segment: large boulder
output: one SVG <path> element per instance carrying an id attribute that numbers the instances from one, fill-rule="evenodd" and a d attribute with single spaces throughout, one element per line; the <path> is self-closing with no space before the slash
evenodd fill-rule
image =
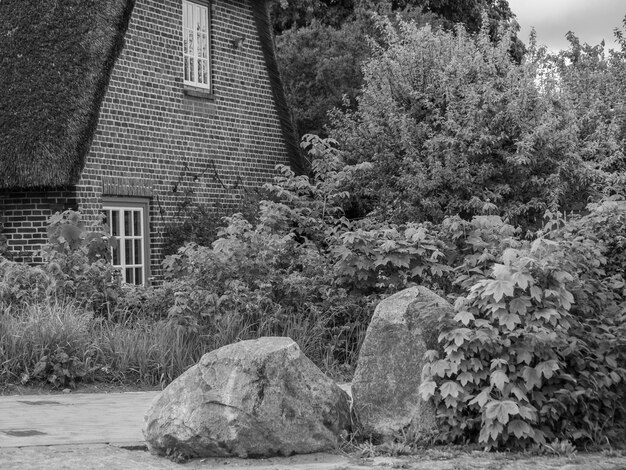
<path id="1" fill-rule="evenodd" d="M 150 449 L 159 454 L 170 454 L 179 457 L 261 457 L 323 451 L 335 448 L 340 434 L 349 428 L 351 420 L 347 395 L 304 355 L 293 340 L 283 337 L 266 337 L 256 340 L 244 341 L 226 346 L 204 355 L 198 364 L 192 367 L 173 382 L 155 399 L 145 417 L 144 435 Z"/>
<path id="2" fill-rule="evenodd" d="M 447 301 L 424 287 L 412 287 L 395 294 L 379 303 L 368 328 L 360 353 L 352 387 L 353 406 L 365 433 L 377 439 L 386 440 L 410 430 L 416 438 L 427 438 L 435 429 L 435 410 L 432 404 L 421 399 L 419 392 L 425 350 L 437 348 L 437 338 L 441 321 L 447 316 L 453 316 L 454 309 Z"/>

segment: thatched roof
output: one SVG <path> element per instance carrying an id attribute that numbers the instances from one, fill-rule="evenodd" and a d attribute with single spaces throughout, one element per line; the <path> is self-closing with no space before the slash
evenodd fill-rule
<path id="1" fill-rule="evenodd" d="M 100 108 L 115 61 L 123 46 L 124 38 L 135 0 L 0 0 L 0 189 L 68 186 L 77 182 L 91 144 Z M 266 0 L 252 0 L 253 10 L 291 163 L 296 172 L 302 170 L 301 160 L 290 112 L 287 106 L 276 62 Z"/>
<path id="2" fill-rule="evenodd" d="M 0 188 L 54 187 L 76 183 L 83 167 L 97 121 L 99 110 L 114 63 L 123 45 L 123 39 L 135 0 L 0 0 L 0 159 Z"/>
<path id="3" fill-rule="evenodd" d="M 302 174 L 305 170 L 302 156 L 299 147 L 292 116 L 291 111 L 287 102 L 276 56 L 272 25 L 269 14 L 269 1 L 252 1 L 253 12 L 267 68 L 277 110 L 281 125 L 283 135 L 287 148 L 291 168 L 298 174 Z"/>

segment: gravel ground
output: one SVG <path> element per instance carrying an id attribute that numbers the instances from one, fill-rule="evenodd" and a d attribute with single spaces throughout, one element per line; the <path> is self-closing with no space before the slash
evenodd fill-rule
<path id="1" fill-rule="evenodd" d="M 196 459 L 182 464 L 172 462 L 166 459 L 152 455 L 142 447 L 131 449 L 109 445 L 46 446 L 0 449 L 0 468 L 8 470 L 55 470 L 59 469 L 76 470 L 105 469 L 109 470 L 196 469 L 313 470 L 409 469 L 416 470 L 475 470 L 479 469 L 500 470 L 551 470 L 555 469 L 578 470 L 626 470 L 626 453 L 582 454 L 566 457 L 525 456 L 520 454 L 472 452 L 460 452 L 448 453 L 436 450 L 428 451 L 420 455 L 401 457 L 390 457 L 360 458 L 343 454 L 315 454 L 294 456 L 285 458 L 257 459 L 244 460 L 219 458 Z"/>

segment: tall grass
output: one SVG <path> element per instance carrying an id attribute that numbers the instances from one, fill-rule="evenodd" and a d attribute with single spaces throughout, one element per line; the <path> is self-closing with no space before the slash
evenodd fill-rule
<path id="1" fill-rule="evenodd" d="M 92 316 L 83 312 L 78 312 L 72 303 L 53 300 L 49 302 L 45 302 L 22 306 L 18 309 L 6 308 L 0 315 L 0 378 L 4 381 L 23 380 L 24 375 L 34 370 L 37 363 L 45 356 L 50 354 L 59 348 L 63 348 L 68 355 L 85 358 L 89 356 L 88 352 L 91 344 L 91 332 Z"/>
<path id="2" fill-rule="evenodd" d="M 334 357 L 334 350 L 342 345 L 328 342 L 328 325 L 320 315 L 304 315 L 293 312 L 280 312 L 252 318 L 238 311 L 224 316 L 211 335 L 203 335 L 192 329 L 164 320 L 135 319 L 128 317 L 121 321 L 113 322 L 101 317 L 96 317 L 75 302 L 49 299 L 17 308 L 7 307 L 0 314 L 0 384 L 46 380 L 46 376 L 37 371 L 37 364 L 45 357 L 54 357 L 55 351 L 60 350 L 74 359 L 86 373 L 74 378 L 86 381 L 103 381 L 127 384 L 166 385 L 199 360 L 204 353 L 234 342 L 266 336 L 289 336 L 297 342 L 304 353 L 331 376 L 345 375 Z M 361 337 L 363 332 L 349 332 Z"/>
<path id="3" fill-rule="evenodd" d="M 49 356 L 60 348 L 70 357 L 75 357 L 89 372 L 84 380 L 101 380 L 125 383 L 140 383 L 153 385 L 169 382 L 197 361 L 204 351 L 205 345 L 197 335 L 186 334 L 162 321 L 153 323 L 141 322 L 112 323 L 94 316 L 74 303 L 51 301 L 6 310 L 0 316 L 0 382 L 25 382 L 31 379 L 45 379 L 33 375 L 38 362 L 45 356 Z"/>
<path id="4" fill-rule="evenodd" d="M 196 363 L 207 350 L 207 341 L 199 335 L 176 327 L 165 321 L 128 323 L 122 324 L 99 321 L 94 332 L 94 341 L 97 346 L 99 362 L 105 365 L 100 369 L 116 381 L 125 383 L 166 384 L 170 382 L 192 365 Z"/>

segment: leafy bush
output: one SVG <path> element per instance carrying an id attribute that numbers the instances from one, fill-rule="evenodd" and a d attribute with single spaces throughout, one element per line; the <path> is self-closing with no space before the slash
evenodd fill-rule
<path id="1" fill-rule="evenodd" d="M 68 210 L 62 213 L 57 213 L 50 218 L 48 229 L 48 242 L 42 249 L 43 263 L 37 267 L 10 261 L 0 257 L 0 307 L 26 305 L 42 302 L 54 297 L 58 299 L 72 298 L 99 313 L 108 313 L 120 294 L 119 276 L 110 263 L 109 247 L 112 242 L 102 231 L 87 232 L 78 212 Z"/>
<path id="2" fill-rule="evenodd" d="M 50 293 L 54 290 L 55 283 L 53 277 L 42 267 L 29 265 L 0 258 L 0 309 L 10 306 L 14 306 L 39 302 L 48 297 Z"/>
<path id="3" fill-rule="evenodd" d="M 335 262 L 334 266 L 336 281 L 351 290 L 368 294 L 375 292 L 393 292 L 407 287 L 412 283 L 426 284 L 436 289 L 444 280 L 444 274 L 450 273 L 450 268 L 445 262 L 445 245 L 427 224 L 408 224 L 404 226 L 374 224 L 369 230 L 357 227 L 338 234 L 331 249 Z"/>
<path id="4" fill-rule="evenodd" d="M 41 357 L 33 369 L 31 379 L 43 379 L 56 388 L 61 388 L 68 387 L 75 388 L 77 380 L 81 379 L 86 375 L 88 371 L 83 361 L 75 356 L 69 356 L 63 347 L 59 347 L 54 351 Z"/>
<path id="5" fill-rule="evenodd" d="M 290 211 L 282 204 L 264 201 L 261 206 L 258 224 L 254 227 L 239 215 L 227 218 L 228 224 L 220 233 L 212 248 L 188 244 L 175 255 L 168 257 L 164 264 L 168 280 L 163 286 L 175 292 L 174 304 L 169 311 L 169 318 L 178 324 L 210 336 L 215 335 L 227 324 L 239 318 L 238 325 L 249 325 L 242 335 L 288 335 L 298 342 L 305 352 L 318 363 L 327 361 L 326 348 L 334 349 L 338 360 L 344 360 L 354 347 L 345 345 L 346 336 L 353 334 L 351 321 L 361 320 L 363 328 L 367 325 L 368 302 L 348 297 L 343 289 L 334 287 L 329 272 L 328 261 L 310 241 L 297 241 L 294 234 L 288 232 Z M 290 328 L 294 321 L 300 326 L 296 329 Z"/>
<path id="6" fill-rule="evenodd" d="M 119 297 L 120 282 L 118 273 L 110 263 L 110 248 L 114 242 L 105 233 L 101 226 L 92 231 L 87 231 L 79 212 L 68 210 L 50 217 L 48 228 L 48 243 L 42 248 L 45 270 L 55 279 L 55 291 L 57 295 L 75 298 L 80 302 L 91 306 L 95 312 L 104 313 L 109 311 L 110 303 L 115 301 Z"/>
<path id="7" fill-rule="evenodd" d="M 556 67 L 550 58 L 534 46 L 521 64 L 511 61 L 512 30 L 502 31 L 498 41 L 491 42 L 486 27 L 473 37 L 459 25 L 455 34 L 401 22 L 399 29 L 387 20 L 380 25 L 387 40 L 364 65 L 364 83 L 357 110 L 337 113 L 329 135 L 342 144 L 345 161 L 349 164 L 368 162 L 372 167 L 358 175 L 347 187 L 361 202 L 364 212 L 395 222 L 441 221 L 447 216 L 458 215 L 467 220 L 485 213 L 485 207 L 497 208 L 499 215 L 516 225 L 538 228 L 544 211 L 582 210 L 590 198 L 597 198 L 613 175 L 623 175 L 623 140 L 619 135 L 620 118 L 615 117 L 606 126 L 601 124 L 610 113 L 608 109 L 601 113 L 592 98 L 593 116 L 578 114 L 588 106 L 575 99 L 576 94 L 545 72 Z M 602 102 L 623 103 L 616 87 L 610 87 L 611 95 Z M 604 164 L 594 160 L 593 149 L 603 148 Z M 598 132 L 581 132 L 582 128 L 591 129 L 597 124 Z M 617 164 L 608 166 L 609 157 Z"/>
<path id="8" fill-rule="evenodd" d="M 568 223 L 558 218 L 550 221 L 547 233 L 532 242 L 517 242 L 511 248 L 506 236 L 499 242 L 489 244 L 470 236 L 472 243 L 496 249 L 491 253 L 483 251 L 484 264 L 466 261 L 457 280 L 467 294 L 457 299 L 455 320 L 439 337 L 443 352 L 429 351 L 421 392 L 424 399 L 435 398 L 449 439 L 473 439 L 492 447 L 526 446 L 556 439 L 567 439 L 576 442 L 623 438 L 626 403 L 623 383 L 626 379 L 626 310 L 623 267 L 619 273 L 605 256 L 621 246 L 626 210 L 609 204 L 594 207 L 589 216 Z M 606 232 L 606 243 L 597 236 Z M 606 277 L 605 267 L 612 271 L 612 276 Z"/>
<path id="9" fill-rule="evenodd" d="M 84 377 L 90 370 L 94 353 L 92 348 L 90 327 L 93 316 L 83 312 L 75 303 L 57 301 L 53 298 L 49 298 L 44 301 L 8 308 L 0 316 L 0 377 L 27 383 L 33 380 L 43 380 L 56 387 L 74 386 L 76 381 Z"/>
<path id="10" fill-rule="evenodd" d="M 242 213 L 246 220 L 253 222 L 257 216 L 256 209 L 260 200 L 267 199 L 268 195 L 260 188 L 245 188 L 240 188 L 240 197 L 234 197 L 239 202 L 226 204 L 219 201 L 210 205 L 194 204 L 192 199 L 193 193 L 188 193 L 177 205 L 172 221 L 165 226 L 163 234 L 164 238 L 163 251 L 165 255 L 175 254 L 177 250 L 190 241 L 201 246 L 209 246 L 217 237 L 218 232 L 224 225 L 224 217 L 231 216 L 236 213 Z"/>

